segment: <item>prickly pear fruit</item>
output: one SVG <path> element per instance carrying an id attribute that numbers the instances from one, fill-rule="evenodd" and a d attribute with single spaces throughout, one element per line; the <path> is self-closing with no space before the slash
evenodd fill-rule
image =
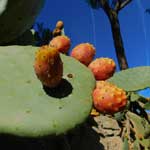
<path id="1" fill-rule="evenodd" d="M 127 97 L 126 92 L 122 89 L 121 89 L 114 85 L 106 81 L 99 81 L 98 80 L 97 85 L 93 92 L 93 100 L 94 106 L 99 112 L 104 113 L 113 114 L 120 111 L 124 109 L 127 103 Z"/>
<path id="2" fill-rule="evenodd" d="M 36 74 L 38 78 L 42 83 L 44 85 L 51 88 L 56 87 L 60 82 L 62 78 L 63 72 L 63 64 L 61 60 L 60 55 L 58 51 L 55 47 L 51 47 L 47 45 L 43 46 L 36 52 L 36 53 L 34 65 L 34 69 Z"/>
<path id="3" fill-rule="evenodd" d="M 101 89 L 108 86 L 109 87 L 111 87 L 115 85 L 111 83 L 106 81 L 102 81 L 98 80 L 100 81 L 96 81 L 96 88 Z"/>
<path id="4" fill-rule="evenodd" d="M 93 45 L 88 43 L 82 43 L 74 47 L 71 53 L 72 58 L 73 57 L 82 63 L 87 66 L 90 64 L 93 59 L 95 55 L 95 49 Z"/>
<path id="5" fill-rule="evenodd" d="M 96 80 L 105 80 L 111 77 L 111 75 L 112 77 L 116 69 L 116 65 L 113 59 L 109 58 L 105 58 L 101 57 L 103 58 L 98 58 L 91 62 L 88 67 L 93 73 L 95 77 Z"/>
<path id="6" fill-rule="evenodd" d="M 61 29 L 63 29 L 64 25 L 63 21 L 59 20 L 58 22 L 57 20 L 56 27 L 56 28 Z"/>
<path id="7" fill-rule="evenodd" d="M 49 44 L 50 46 L 55 47 L 57 48 L 59 52 L 63 53 L 67 53 L 71 45 L 71 43 L 70 38 L 64 35 L 59 35 L 61 36 L 57 36 L 52 39 Z"/>

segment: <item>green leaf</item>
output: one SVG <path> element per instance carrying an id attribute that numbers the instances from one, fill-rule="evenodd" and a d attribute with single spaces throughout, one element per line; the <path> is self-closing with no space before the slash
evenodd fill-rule
<path id="1" fill-rule="evenodd" d="M 139 141 L 140 143 L 144 148 L 144 150 L 150 150 L 150 139 L 143 139 Z"/>
<path id="2" fill-rule="evenodd" d="M 141 117 L 129 111 L 128 110 L 127 115 L 129 118 L 129 119 L 131 122 L 133 126 L 135 133 L 137 139 L 139 139 L 143 138 L 149 134 L 150 134 L 150 126 L 148 122 L 148 121 Z"/>
<path id="3" fill-rule="evenodd" d="M 122 88 L 127 91 L 135 91 L 147 88 L 148 87 L 150 87 L 150 66 L 143 66 L 141 67 L 137 67 L 128 69 L 115 73 L 113 77 L 112 77 L 107 81 L 109 81 L 115 84 L 119 87 Z"/>
<path id="4" fill-rule="evenodd" d="M 140 140 L 136 139 L 133 144 L 133 150 L 142 150 L 140 148 L 139 141 Z"/>
<path id="5" fill-rule="evenodd" d="M 37 137 L 49 135 L 57 135 L 65 133 L 80 124 L 84 122 L 89 115 L 92 107 L 92 96 L 91 94 L 95 85 L 95 80 L 93 75 L 89 69 L 71 57 L 60 54 L 63 62 L 64 70 L 63 77 L 67 86 L 64 86 L 59 93 L 57 87 L 56 90 L 57 95 L 55 96 L 46 94 L 41 83 L 37 78 L 34 72 L 33 64 L 34 62 L 35 52 L 37 51 L 37 47 L 27 46 L 10 46 L 6 47 L 0 47 L 0 67 L 1 71 L 0 76 L 0 134 L 5 133 L 13 135 L 21 136 L 26 137 Z M 65 96 L 61 98 L 57 97 L 60 93 L 64 94 L 65 90 L 67 92 L 71 85 L 72 89 L 70 94 Z"/>
<path id="6" fill-rule="evenodd" d="M 119 112 L 114 114 L 114 118 L 118 121 L 124 120 L 125 119 L 125 115 L 124 112 Z"/>
<path id="7" fill-rule="evenodd" d="M 144 107 L 146 110 L 150 110 L 150 101 L 148 102 L 144 105 Z"/>
<path id="8" fill-rule="evenodd" d="M 125 138 L 124 137 L 123 148 L 122 150 L 129 150 L 129 147 L 128 140 L 129 139 Z"/>
<path id="9" fill-rule="evenodd" d="M 146 103 L 147 102 L 147 98 L 144 97 L 135 92 L 128 92 L 131 94 L 129 94 L 131 102 L 140 101 L 143 103 Z"/>
<path id="10" fill-rule="evenodd" d="M 130 96 L 130 100 L 133 101 L 131 102 L 138 101 L 138 98 L 139 100 L 141 96 L 134 92 L 132 92 Z"/>

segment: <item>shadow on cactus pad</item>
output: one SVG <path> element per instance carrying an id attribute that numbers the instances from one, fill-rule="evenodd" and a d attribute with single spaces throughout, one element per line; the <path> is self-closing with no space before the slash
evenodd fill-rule
<path id="1" fill-rule="evenodd" d="M 70 93 L 71 94 L 73 89 L 71 84 L 65 79 L 62 79 L 62 80 L 58 86 L 54 88 L 50 88 L 45 86 L 43 86 L 43 88 L 47 95 L 52 96 L 50 97 L 61 98 L 59 99 L 66 97 L 67 95 L 68 97 Z"/>
<path id="2" fill-rule="evenodd" d="M 37 138 L 42 137 L 53 135 L 60 135 L 65 133 L 74 128 L 78 125 L 83 123 L 89 115 L 92 107 L 92 91 L 95 86 L 95 80 L 93 75 L 89 69 L 80 63 L 76 60 L 68 56 L 61 54 L 61 56 L 63 63 L 64 69 L 62 82 L 58 88 L 51 91 L 44 87 L 45 92 L 41 83 L 36 76 L 34 70 L 33 65 L 35 57 L 35 52 L 37 51 L 37 47 L 27 46 L 6 46 L 4 47 L 0 47 L 0 67 L 1 71 L 0 78 L 0 134 L 6 134 L 24 137 L 33 137 Z"/>

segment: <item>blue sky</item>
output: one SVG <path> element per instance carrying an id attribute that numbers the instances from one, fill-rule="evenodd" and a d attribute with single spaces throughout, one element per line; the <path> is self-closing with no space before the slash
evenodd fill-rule
<path id="1" fill-rule="evenodd" d="M 43 9 L 35 22 L 43 22 L 46 28 L 54 29 L 55 25 L 58 20 L 63 20 L 65 27 L 65 34 L 70 37 L 72 44 L 71 50 L 75 46 L 80 43 L 87 42 L 92 43 L 95 47 L 97 51 L 96 53 L 96 57 L 108 57 L 112 58 L 117 62 L 111 31 L 110 25 L 107 17 L 102 9 L 96 10 L 91 9 L 85 1 L 86 0 L 62 0 L 64 1 L 56 0 L 54 1 L 46 0 L 45 5 Z M 150 14 L 145 13 L 145 9 L 150 8 L 150 0 L 133 0 L 128 6 L 121 10 L 119 14 L 120 26 L 127 58 L 130 67 L 150 65 Z M 149 92 L 147 92 L 150 96 Z"/>

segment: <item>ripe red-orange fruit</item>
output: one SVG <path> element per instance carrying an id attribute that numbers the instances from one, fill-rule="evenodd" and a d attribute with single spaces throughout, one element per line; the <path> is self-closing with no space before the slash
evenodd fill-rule
<path id="1" fill-rule="evenodd" d="M 64 35 L 59 35 L 61 36 L 57 36 L 52 39 L 49 44 L 50 46 L 55 47 L 56 47 L 59 52 L 63 53 L 67 53 L 71 45 L 71 43 L 70 38 Z"/>
<path id="2" fill-rule="evenodd" d="M 64 25 L 63 21 L 59 20 L 58 22 L 57 20 L 56 27 L 56 28 L 61 29 L 65 26 Z"/>
<path id="3" fill-rule="evenodd" d="M 123 89 L 119 88 L 116 86 L 112 84 L 105 81 L 104 82 L 98 81 L 97 86 L 93 92 L 93 102 L 94 106 L 99 112 L 109 114 L 113 114 L 120 111 L 124 109 L 127 103 L 127 97 L 126 93 Z M 105 82 L 107 83 L 104 83 Z"/>
<path id="4" fill-rule="evenodd" d="M 109 87 L 113 87 L 115 85 L 107 81 L 102 81 L 104 80 L 100 81 L 101 80 L 97 81 L 96 82 L 96 87 L 95 88 L 101 89 L 107 87 L 108 86 Z"/>
<path id="5" fill-rule="evenodd" d="M 96 80 L 105 80 L 111 77 L 111 75 L 112 77 L 116 69 L 116 65 L 113 59 L 109 58 L 105 58 L 101 57 L 103 58 L 98 58 L 91 62 L 88 67 L 93 73 L 95 77 Z"/>
<path id="6" fill-rule="evenodd" d="M 34 69 L 36 74 L 38 78 L 42 83 L 44 85 L 51 88 L 56 87 L 60 82 L 62 78 L 63 72 L 63 64 L 58 51 L 56 48 L 46 45 L 44 46 L 43 46 L 36 52 L 34 65 Z"/>
<path id="7" fill-rule="evenodd" d="M 95 55 L 95 49 L 93 45 L 88 43 L 82 43 L 74 47 L 71 53 L 72 54 L 70 55 L 79 61 L 83 64 L 87 66 L 90 64 L 93 59 Z"/>

